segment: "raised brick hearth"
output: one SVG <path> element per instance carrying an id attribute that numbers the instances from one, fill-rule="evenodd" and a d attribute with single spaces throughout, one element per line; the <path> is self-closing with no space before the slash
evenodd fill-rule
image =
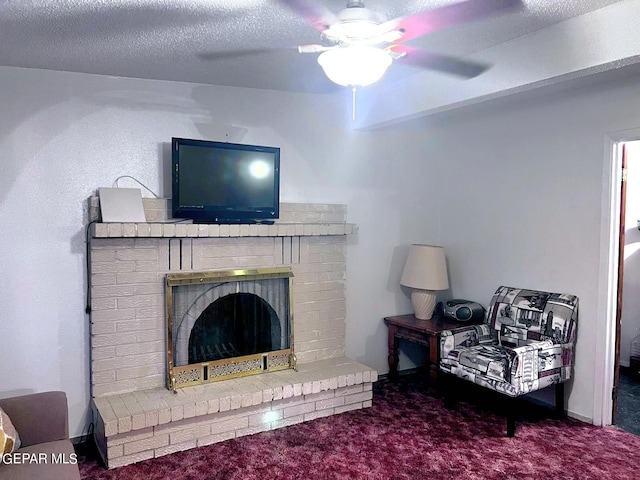
<path id="1" fill-rule="evenodd" d="M 343 205 L 281 204 L 281 220 L 273 225 L 190 225 L 168 223 L 168 201 L 144 199 L 147 224 L 93 224 L 90 249 L 92 388 L 96 440 L 109 468 L 177 451 L 371 405 L 372 384 L 377 378 L 376 371 L 344 357 L 344 342 L 346 307 L 346 236 L 356 232 L 355 226 L 345 223 L 346 209 Z M 290 266 L 294 275 L 292 283 L 294 345 L 299 371 L 285 370 L 179 389 L 177 395 L 166 389 L 166 330 L 164 284 L 167 273 L 237 269 L 275 266 Z M 99 220 L 97 199 L 91 198 L 91 220 Z"/>

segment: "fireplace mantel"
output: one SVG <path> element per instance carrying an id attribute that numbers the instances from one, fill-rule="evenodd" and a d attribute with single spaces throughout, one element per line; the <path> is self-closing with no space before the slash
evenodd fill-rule
<path id="1" fill-rule="evenodd" d="M 93 223 L 91 233 L 93 238 L 207 238 L 230 237 L 291 237 L 341 235 L 350 235 L 357 232 L 357 226 L 353 224 L 341 223 L 328 223 L 324 224 L 308 223 L 279 223 L 270 225 L 260 224 L 241 225 L 233 224 L 198 224 L 172 223 Z"/>
<path id="2" fill-rule="evenodd" d="M 93 238 L 214 238 L 237 237 L 295 237 L 349 235 L 358 233 L 357 225 L 345 222 L 346 205 L 322 204 L 280 203 L 281 216 L 273 225 L 263 224 L 202 224 L 184 223 L 170 218 L 170 207 L 168 199 L 143 198 L 143 204 L 147 223 L 100 223 L 98 196 L 92 196 L 89 200 L 91 226 L 90 233 Z"/>

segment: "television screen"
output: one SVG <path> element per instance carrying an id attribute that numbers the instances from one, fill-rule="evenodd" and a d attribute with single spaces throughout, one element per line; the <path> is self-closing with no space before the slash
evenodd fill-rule
<path id="1" fill-rule="evenodd" d="M 173 174 L 172 203 L 173 217 L 189 219 L 201 223 L 251 223 L 256 222 L 269 223 L 279 217 L 279 169 L 280 149 L 276 147 L 249 145 L 177 138 L 172 138 L 172 170 Z"/>

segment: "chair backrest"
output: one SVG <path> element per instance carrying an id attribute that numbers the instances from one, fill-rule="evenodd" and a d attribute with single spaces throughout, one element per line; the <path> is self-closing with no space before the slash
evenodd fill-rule
<path id="1" fill-rule="evenodd" d="M 575 344 L 575 338 L 578 315 L 578 297 L 574 295 L 546 292 L 520 288 L 501 286 L 496 291 L 491 301 L 487 314 L 486 322 L 496 331 L 502 345 L 516 347 L 529 344 L 533 341 L 550 340 L 558 344 Z"/>

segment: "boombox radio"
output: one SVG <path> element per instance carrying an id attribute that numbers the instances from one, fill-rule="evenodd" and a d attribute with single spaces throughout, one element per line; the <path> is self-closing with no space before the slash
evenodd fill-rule
<path id="1" fill-rule="evenodd" d="M 446 319 L 464 322 L 480 322 L 484 320 L 485 310 L 483 306 L 476 302 L 462 299 L 453 299 L 447 301 L 437 303 L 435 311 L 436 315 L 444 317 Z"/>

